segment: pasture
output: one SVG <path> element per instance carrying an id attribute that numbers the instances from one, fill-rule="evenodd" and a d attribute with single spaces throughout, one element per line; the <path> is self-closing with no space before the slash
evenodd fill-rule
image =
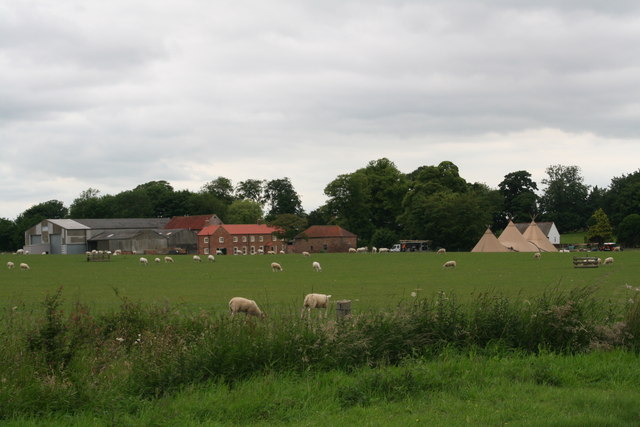
<path id="1" fill-rule="evenodd" d="M 626 251 L 612 254 L 615 258 L 615 264 L 596 268 L 573 268 L 572 257 L 578 253 L 544 253 L 539 261 L 529 253 L 449 253 L 442 255 L 427 253 L 347 254 L 315 254 L 307 258 L 297 254 L 241 256 L 216 256 L 216 262 L 194 262 L 190 256 L 174 256 L 175 263 L 153 263 L 154 255 L 146 255 L 150 262 L 148 266 L 141 265 L 136 255 L 113 256 L 109 262 L 87 262 L 85 255 L 0 255 L 0 299 L 4 305 L 33 307 L 61 287 L 66 305 L 79 301 L 98 311 L 108 310 L 120 304 L 119 295 L 134 301 L 164 303 L 191 311 L 226 312 L 229 299 L 234 296 L 244 296 L 255 300 L 271 315 L 299 310 L 304 294 L 318 292 L 334 295 L 331 300 L 350 299 L 354 312 L 390 309 L 416 292 L 420 296 L 430 296 L 438 292 L 454 293 L 461 302 L 472 300 L 477 294 L 488 292 L 526 299 L 552 289 L 568 290 L 580 287 L 595 286 L 599 297 L 617 302 L 629 299 L 629 287 L 640 287 L 640 252 Z M 275 260 L 282 264 L 284 272 L 271 272 L 270 263 Z M 456 269 L 443 269 L 442 264 L 448 260 L 457 260 Z M 18 268 L 19 262 L 28 262 L 32 269 L 23 272 Z M 323 272 L 313 271 L 311 261 L 320 261 Z M 7 261 L 13 261 L 17 267 L 12 270 L 6 268 Z M 610 253 L 591 253 L 604 259 Z"/>

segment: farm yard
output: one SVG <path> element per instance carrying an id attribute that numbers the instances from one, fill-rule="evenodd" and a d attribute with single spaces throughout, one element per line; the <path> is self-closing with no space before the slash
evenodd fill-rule
<path id="1" fill-rule="evenodd" d="M 639 330 L 640 251 L 614 252 L 615 263 L 594 268 L 573 268 L 574 253 L 543 253 L 539 260 L 530 253 L 416 253 L 217 256 L 214 261 L 194 262 L 191 256 L 173 256 L 174 263 L 154 262 L 155 255 L 145 255 L 150 264 L 144 266 L 135 255 L 112 256 L 109 262 L 87 262 L 85 256 L 27 255 L 0 255 L 0 299 L 2 303 L 0 334 L 6 344 L 0 351 L 0 420 L 9 424 L 54 425 L 229 425 L 264 424 L 325 425 L 329 416 L 336 424 L 404 425 L 408 423 L 493 425 L 583 424 L 637 425 L 640 420 L 637 340 L 619 331 L 621 320 Z M 309 293 L 332 294 L 329 318 L 300 319 L 303 297 Z M 228 300 L 236 295 L 254 299 L 268 316 L 265 320 L 228 315 Z M 353 319 L 336 323 L 335 301 L 350 299 Z M 284 271 L 273 272 L 270 265 L 276 260 Z M 320 273 L 311 268 L 313 260 L 323 265 Z M 456 260 L 456 268 L 442 268 L 448 260 Z M 26 261 L 31 269 L 22 271 L 16 266 Z M 17 268 L 5 268 L 12 261 Z"/>

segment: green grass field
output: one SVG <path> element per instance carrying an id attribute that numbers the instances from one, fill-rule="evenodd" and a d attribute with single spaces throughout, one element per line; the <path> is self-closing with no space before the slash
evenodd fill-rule
<path id="1" fill-rule="evenodd" d="M 297 309 L 306 293 L 317 292 L 333 295 L 333 300 L 351 299 L 353 310 L 386 309 L 394 306 L 417 290 L 419 295 L 428 296 L 440 291 L 454 292 L 461 301 L 472 299 L 479 293 L 490 291 L 512 297 L 528 298 L 553 288 L 566 289 L 595 285 L 600 296 L 617 301 L 629 297 L 625 285 L 640 287 L 640 252 L 627 251 L 616 253 L 592 253 L 603 258 L 612 254 L 615 258 L 615 264 L 596 268 L 573 268 L 572 258 L 578 253 L 545 253 L 540 260 L 534 260 L 529 253 L 449 253 L 442 255 L 430 253 L 360 254 L 316 254 L 309 258 L 299 255 L 259 256 L 218 256 L 215 262 L 194 263 L 190 256 L 174 256 L 175 263 L 151 263 L 146 267 L 138 263 L 138 257 L 134 255 L 113 257 L 110 262 L 87 262 L 85 256 L 47 255 L 0 255 L 0 299 L 7 305 L 35 305 L 62 286 L 66 304 L 80 301 L 99 311 L 118 305 L 120 301 L 114 289 L 121 295 L 135 301 L 150 302 L 167 302 L 171 305 L 180 305 L 190 310 L 227 311 L 227 301 L 234 296 L 244 296 L 255 300 L 270 314 Z M 271 272 L 270 263 L 275 260 L 282 264 L 284 272 Z M 457 269 L 442 269 L 445 260 L 457 260 Z M 310 266 L 315 259 L 321 263 L 323 271 L 316 274 Z M 21 271 L 17 266 L 25 260 L 31 266 L 30 271 Z M 16 262 L 15 270 L 6 269 L 6 261 Z"/>

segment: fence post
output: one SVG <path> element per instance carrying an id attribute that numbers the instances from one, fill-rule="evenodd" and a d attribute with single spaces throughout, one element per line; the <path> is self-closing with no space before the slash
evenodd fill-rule
<path id="1" fill-rule="evenodd" d="M 351 314 L 351 300 L 338 300 L 340 301 L 336 301 L 336 312 L 337 320 L 339 321 L 343 319 L 347 316 Z"/>

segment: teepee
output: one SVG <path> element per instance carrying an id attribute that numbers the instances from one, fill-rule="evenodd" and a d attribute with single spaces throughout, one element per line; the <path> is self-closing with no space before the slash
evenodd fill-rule
<path id="1" fill-rule="evenodd" d="M 511 220 L 510 220 L 507 226 L 501 234 L 498 240 L 504 246 L 513 251 L 520 252 L 538 252 L 539 250 L 537 246 L 530 242 L 526 240 Z"/>
<path id="2" fill-rule="evenodd" d="M 470 252 L 509 252 L 509 249 L 508 249 L 500 243 L 493 233 L 489 227 L 487 229 L 481 238 Z"/>
<path id="3" fill-rule="evenodd" d="M 528 241 L 538 247 L 540 251 L 551 252 L 557 252 L 557 249 L 555 247 L 544 234 L 537 225 L 533 219 L 523 234 L 523 237 Z"/>

